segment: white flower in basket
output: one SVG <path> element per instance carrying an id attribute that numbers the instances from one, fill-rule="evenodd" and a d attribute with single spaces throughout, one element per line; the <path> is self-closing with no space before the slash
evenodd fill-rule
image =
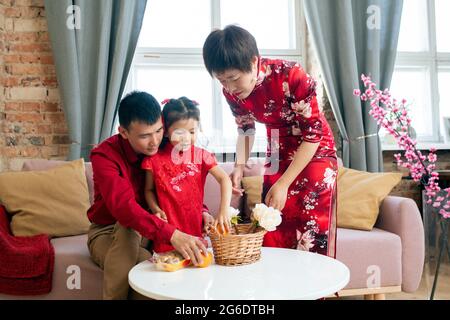
<path id="1" fill-rule="evenodd" d="M 276 227 L 281 224 L 282 219 L 281 215 L 283 214 L 278 210 L 271 207 L 267 207 L 265 204 L 261 203 L 256 205 L 252 212 L 252 218 L 254 226 L 254 229 L 259 226 L 263 228 L 268 231 L 272 231 L 276 230 Z"/>
<path id="2" fill-rule="evenodd" d="M 228 210 L 228 216 L 230 223 L 236 225 L 242 219 L 239 216 L 240 210 L 238 209 L 236 209 L 230 206 Z"/>

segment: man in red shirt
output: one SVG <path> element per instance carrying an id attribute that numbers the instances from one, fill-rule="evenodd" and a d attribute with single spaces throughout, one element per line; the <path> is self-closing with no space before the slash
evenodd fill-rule
<path id="1" fill-rule="evenodd" d="M 127 299 L 129 294 L 128 273 L 136 264 L 147 259 L 151 256 L 150 252 L 141 246 L 142 238 L 155 239 L 169 243 L 186 258 L 191 259 L 194 264 L 202 263 L 202 252 L 206 254 L 206 247 L 200 239 L 182 232 L 148 211 L 144 195 L 145 173 L 140 167 L 143 157 L 156 154 L 163 137 L 163 128 L 160 105 L 153 96 L 144 92 L 133 92 L 125 97 L 121 102 L 119 108 L 119 133 L 107 139 L 91 151 L 90 158 L 92 163 L 94 184 L 94 203 L 88 211 L 88 217 L 91 223 L 88 235 L 88 246 L 92 259 L 104 270 L 103 293 L 103 299 Z"/>

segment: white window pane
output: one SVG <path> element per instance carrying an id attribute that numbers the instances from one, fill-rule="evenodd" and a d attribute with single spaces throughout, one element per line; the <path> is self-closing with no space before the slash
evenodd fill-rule
<path id="1" fill-rule="evenodd" d="M 172 47 L 201 48 L 211 29 L 211 25 L 210 0 L 197 0 L 193 1 L 177 0 L 153 0 L 148 2 L 143 24 L 138 44 L 138 47 Z"/>
<path id="2" fill-rule="evenodd" d="M 248 30 L 256 39 L 259 49 L 295 49 L 296 45 L 295 32 L 296 28 L 295 23 L 295 5 L 293 0 L 227 0 L 221 2 L 221 19 L 222 27 L 231 24 L 236 24 Z"/>
<path id="3" fill-rule="evenodd" d="M 428 51 L 428 31 L 427 0 L 407 0 L 403 2 L 403 7 L 401 23 L 401 27 L 398 46 L 398 51 L 404 51 L 415 52 Z"/>
<path id="4" fill-rule="evenodd" d="M 443 70 L 439 72 L 438 80 L 439 82 L 439 86 L 440 108 L 440 118 L 441 132 L 442 134 L 444 129 L 443 122 L 443 117 L 450 117 L 450 90 L 449 92 L 450 84 L 450 69 L 446 69 L 448 70 Z"/>
<path id="5" fill-rule="evenodd" d="M 153 66 L 137 67 L 135 79 L 136 83 L 135 89 L 148 92 L 154 96 L 159 102 L 169 98 L 177 98 L 185 96 L 198 102 L 201 114 L 201 125 L 205 135 L 212 132 L 212 96 L 211 79 L 208 73 L 201 67 L 193 67 L 175 65 L 173 66 Z"/>
<path id="6" fill-rule="evenodd" d="M 225 140 L 218 144 L 231 146 L 235 149 L 238 133 L 237 125 L 227 102 L 225 98 L 222 98 L 222 117 L 224 132 L 223 136 Z M 265 125 L 260 123 L 256 122 L 256 131 L 255 133 L 256 137 L 252 152 L 265 152 L 267 144 L 266 131 Z"/>
<path id="7" fill-rule="evenodd" d="M 400 101 L 405 98 L 408 102 L 409 117 L 413 120 L 411 124 L 417 134 L 417 138 L 424 137 L 431 137 L 433 134 L 432 112 L 430 94 L 429 76 L 427 70 L 423 68 L 397 69 L 394 73 L 391 88 L 391 92 L 394 98 Z"/>
<path id="8" fill-rule="evenodd" d="M 437 31 L 436 29 L 437 45 L 437 50 L 440 52 L 450 52 L 450 38 L 448 33 L 450 29 L 450 19 L 447 17 L 450 12 L 450 0 L 435 0 L 436 16 L 436 23 Z"/>
<path id="9" fill-rule="evenodd" d="M 234 118 L 227 102 L 226 103 L 226 99 L 222 98 L 222 109 L 221 107 L 222 113 L 222 120 L 224 131 L 228 132 L 227 133 L 226 136 L 235 139 L 238 135 L 238 131 L 237 126 L 235 122 L 235 118 Z"/>

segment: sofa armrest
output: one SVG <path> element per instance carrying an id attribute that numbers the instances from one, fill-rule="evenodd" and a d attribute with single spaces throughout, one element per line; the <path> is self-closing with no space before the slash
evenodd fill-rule
<path id="1" fill-rule="evenodd" d="M 414 292 L 418 289 L 422 276 L 425 254 L 425 249 L 424 228 L 420 213 L 416 203 L 412 199 L 401 197 L 388 196 L 384 200 L 380 207 L 379 217 L 375 226 L 383 230 L 396 234 L 401 238 L 402 250 L 402 291 L 407 292 Z"/>

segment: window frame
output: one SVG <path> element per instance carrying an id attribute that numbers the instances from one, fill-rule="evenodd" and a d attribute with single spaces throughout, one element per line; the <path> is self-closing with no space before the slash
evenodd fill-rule
<path id="1" fill-rule="evenodd" d="M 440 70 L 446 70 L 450 68 L 450 52 L 437 52 L 436 17 L 436 13 L 435 0 L 426 0 L 427 10 L 428 45 L 429 47 L 428 51 L 420 52 L 412 52 L 398 51 L 394 70 L 394 74 L 398 69 L 417 68 L 425 68 L 429 73 L 429 78 L 430 98 L 432 118 L 432 135 L 417 139 L 419 148 L 428 146 L 432 143 L 437 144 L 437 148 L 449 148 L 449 146 L 443 144 L 443 136 L 441 130 L 440 100 L 439 93 L 439 85 L 438 78 Z M 384 144 L 382 150 L 394 150 L 396 147 Z"/>
<path id="2" fill-rule="evenodd" d="M 184 48 L 180 47 L 176 48 L 150 47 L 137 47 L 135 52 L 133 61 L 129 73 L 124 92 L 129 92 L 137 88 L 136 77 L 136 72 L 139 67 L 159 66 L 191 66 L 204 68 L 201 48 Z M 296 49 L 260 49 L 260 55 L 265 57 L 285 59 L 295 61 L 301 64 L 305 61 L 306 49 L 306 20 L 304 16 L 303 5 L 303 0 L 292 0 L 293 10 L 294 14 L 292 23 L 297 26 L 295 30 Z M 222 153 L 234 153 L 235 149 L 236 141 L 235 137 L 227 137 L 223 127 L 222 108 L 228 108 L 228 105 L 223 106 L 222 101 L 222 88 L 219 82 L 212 78 L 211 79 L 212 90 L 211 94 L 213 122 L 214 133 L 222 133 L 224 145 L 209 145 L 208 149 L 213 152 Z M 222 0 L 210 0 L 211 18 L 211 30 L 217 28 L 221 28 L 220 5 Z M 255 140 L 255 146 L 252 152 L 261 153 L 266 151 L 264 147 L 256 148 L 265 145 L 265 136 L 258 134 Z"/>

